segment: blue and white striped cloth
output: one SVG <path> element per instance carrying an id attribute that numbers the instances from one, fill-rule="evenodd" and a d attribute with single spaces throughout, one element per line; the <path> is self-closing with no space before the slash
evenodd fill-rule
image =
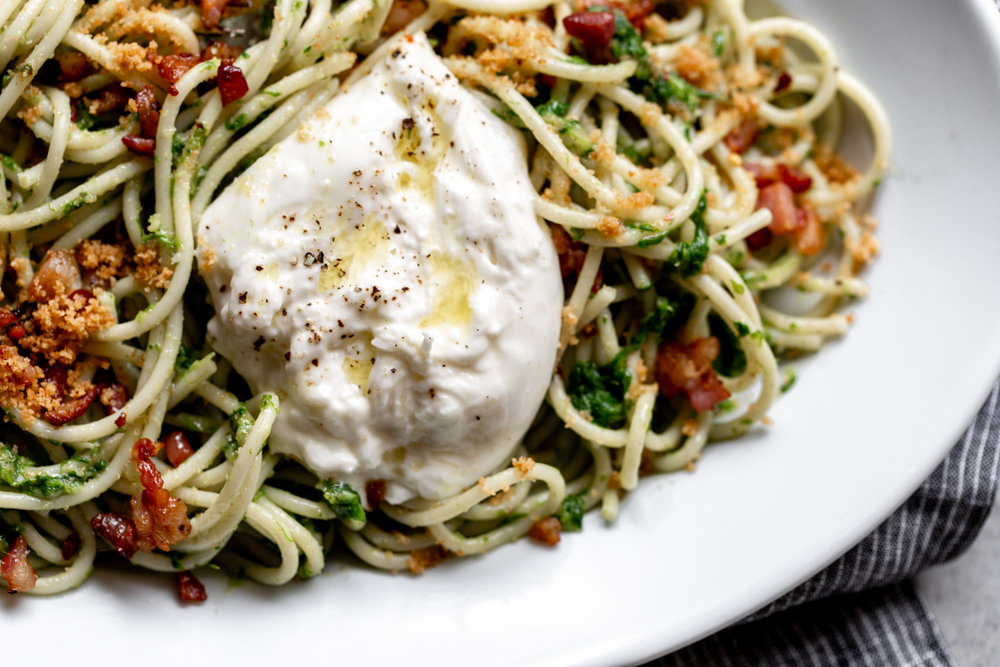
<path id="1" fill-rule="evenodd" d="M 945 642 L 932 617 L 914 590 L 912 576 L 926 567 L 954 558 L 965 550 L 977 536 L 994 502 L 1000 468 L 1000 386 L 998 382 L 972 425 L 933 474 L 894 514 L 847 554 L 806 583 L 736 625 L 651 663 L 647 667 L 728 666 L 788 666 L 865 665 L 875 667 L 954 666 Z"/>

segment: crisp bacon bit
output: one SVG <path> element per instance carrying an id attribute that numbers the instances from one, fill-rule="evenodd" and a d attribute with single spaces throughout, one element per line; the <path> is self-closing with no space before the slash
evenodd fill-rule
<path id="1" fill-rule="evenodd" d="M 754 176 L 758 188 L 762 189 L 777 182 L 785 183 L 795 194 L 801 194 L 809 190 L 812 185 L 812 179 L 804 172 L 794 167 L 781 163 L 767 166 L 755 163 L 744 163 L 743 167 Z"/>
<path id="2" fill-rule="evenodd" d="M 607 46 L 611 41 L 614 35 L 615 18 L 612 12 L 595 12 L 584 11 L 571 14 L 563 19 L 563 24 L 568 34 L 580 40 L 588 52 Z"/>
<path id="3" fill-rule="evenodd" d="M 804 172 L 794 167 L 779 163 L 777 167 L 779 180 L 789 186 L 795 194 L 801 194 L 809 190 L 812 185 L 812 179 Z"/>
<path id="4" fill-rule="evenodd" d="M 52 250 L 47 253 L 38 268 L 27 288 L 27 295 L 30 300 L 40 303 L 46 302 L 57 296 L 70 292 L 75 288 L 82 284 L 81 275 L 73 253 L 69 250 Z"/>
<path id="5" fill-rule="evenodd" d="M 249 88 L 244 76 L 243 72 L 230 61 L 223 61 L 218 70 L 217 81 L 223 105 L 226 106 L 242 97 L 248 92 Z"/>
<path id="6" fill-rule="evenodd" d="M 178 53 L 176 54 L 166 55 L 159 59 L 157 66 L 158 72 L 162 78 L 171 84 L 175 83 L 189 70 L 201 61 L 198 55 L 185 53 Z"/>
<path id="7" fill-rule="evenodd" d="M 792 80 L 791 76 L 785 71 L 782 71 L 780 74 L 777 82 L 774 89 L 774 93 L 780 93 L 786 90 L 791 86 Z"/>
<path id="8" fill-rule="evenodd" d="M 656 366 L 656 377 L 661 392 L 666 398 L 671 398 L 682 392 L 686 395 L 694 410 L 700 412 L 711 409 L 730 395 L 716 375 L 711 365 L 719 352 L 719 341 L 714 336 L 696 340 L 686 347 L 671 341 L 663 342 L 658 351 Z"/>
<path id="9" fill-rule="evenodd" d="M 537 521 L 532 525 L 528 532 L 529 537 L 543 544 L 550 546 L 555 546 L 560 541 L 562 529 L 562 525 L 558 519 L 554 517 L 549 517 L 544 519 Z"/>
<path id="10" fill-rule="evenodd" d="M 768 227 L 774 234 L 786 234 L 798 230 L 798 222 L 792 189 L 781 181 L 767 186 L 759 192 L 756 209 L 767 208 L 772 214 L 772 220 Z"/>
<path id="11" fill-rule="evenodd" d="M 147 85 L 138 92 L 136 96 L 136 104 L 142 137 L 153 138 L 155 147 L 155 139 L 160 115 L 159 110 L 159 104 L 157 100 L 152 86 Z"/>
<path id="12" fill-rule="evenodd" d="M 127 422 L 127 414 L 123 412 L 118 415 L 118 416 L 115 420 L 115 425 L 120 428 L 124 427 Z"/>
<path id="13" fill-rule="evenodd" d="M 79 535 L 71 532 L 61 544 L 60 550 L 60 554 L 64 561 L 71 561 L 76 555 L 78 553 L 81 546 L 81 541 Z"/>
<path id="14" fill-rule="evenodd" d="M 27 560 L 28 547 L 24 537 L 19 535 L 5 556 L 0 561 L 0 574 L 8 581 L 8 593 L 13 594 L 20 592 L 25 592 L 33 589 L 38 577 L 37 573 Z"/>
<path id="15" fill-rule="evenodd" d="M 218 58 L 221 60 L 231 59 L 235 59 L 242 53 L 242 49 L 238 46 L 220 41 L 210 41 L 202 51 L 200 57 L 201 62 Z"/>
<path id="16" fill-rule="evenodd" d="M 178 430 L 173 430 L 164 439 L 166 457 L 172 466 L 176 467 L 180 465 L 194 454 L 194 450 L 186 434 L 182 431 Z"/>
<path id="17" fill-rule="evenodd" d="M 369 480 L 365 485 L 365 491 L 367 503 L 370 509 L 375 509 L 384 501 L 386 492 L 386 484 L 385 480 L 378 479 L 376 480 Z"/>
<path id="18" fill-rule="evenodd" d="M 204 586 L 196 576 L 188 570 L 177 573 L 178 597 L 180 601 L 198 603 L 203 602 L 207 599 L 207 595 Z"/>
<path id="19" fill-rule="evenodd" d="M 217 27 L 229 3 L 229 0 L 202 0 L 202 4 L 201 14 L 203 27 L 209 31 Z"/>
<path id="20" fill-rule="evenodd" d="M 87 111 L 91 114 L 97 116 L 121 109 L 127 104 L 129 97 L 125 89 L 120 85 L 112 85 L 102 89 L 99 97 L 88 104 Z"/>
<path id="21" fill-rule="evenodd" d="M 0 327 L 6 327 L 12 324 L 17 320 L 17 316 L 12 310 L 4 308 L 0 308 Z"/>
<path id="22" fill-rule="evenodd" d="M 83 415 L 100 393 L 100 389 L 95 386 L 89 388 L 83 395 L 65 402 L 58 408 L 53 410 L 48 410 L 45 414 L 45 420 L 50 424 L 54 426 L 61 426 L 73 421 Z"/>
<path id="23" fill-rule="evenodd" d="M 68 51 L 66 52 L 58 53 L 54 56 L 60 68 L 60 80 L 65 81 L 75 81 L 81 78 L 85 72 L 88 65 L 88 60 L 85 54 L 78 51 Z"/>
<path id="24" fill-rule="evenodd" d="M 765 227 L 749 235 L 746 239 L 747 246 L 751 251 L 755 251 L 765 247 L 770 244 L 773 239 L 774 235 L 771 230 Z"/>
<path id="25" fill-rule="evenodd" d="M 434 545 L 421 549 L 413 550 L 410 555 L 407 561 L 407 568 L 414 574 L 421 574 L 427 569 L 434 567 L 446 558 L 452 553 L 440 545 Z"/>
<path id="26" fill-rule="evenodd" d="M 119 411 L 127 404 L 128 396 L 126 388 L 122 384 L 115 383 L 107 386 L 102 389 L 100 396 L 101 403 L 106 406 L 106 414 L 110 415 Z"/>
<path id="27" fill-rule="evenodd" d="M 381 33 L 384 36 L 392 35 L 401 30 L 413 20 L 424 13 L 428 7 L 424 0 L 395 0 L 382 26 Z"/>
<path id="28" fill-rule="evenodd" d="M 565 289 L 567 293 L 571 292 L 577 275 L 582 268 L 586 257 L 586 245 L 581 242 L 573 241 L 567 232 L 559 225 L 554 224 L 549 226 L 554 247 L 557 253 Z M 591 293 L 597 293 L 603 284 L 603 272 L 599 269 L 595 277 L 594 283 L 591 287 Z"/>
<path id="29" fill-rule="evenodd" d="M 11 326 L 7 333 L 9 337 L 13 340 L 17 341 L 23 339 L 27 335 L 27 331 L 22 324 L 16 324 Z"/>
<path id="30" fill-rule="evenodd" d="M 163 486 L 162 478 L 157 468 L 150 459 L 164 447 L 162 443 L 143 438 L 137 441 L 133 447 L 132 458 L 140 475 L 140 480 L 143 490 L 129 500 L 136 531 L 136 544 L 141 551 L 152 551 L 155 547 L 168 552 L 171 545 L 183 540 L 190 534 L 191 526 L 186 506 L 182 501 L 172 496 Z"/>
<path id="31" fill-rule="evenodd" d="M 137 544 L 136 527 L 131 519 L 111 512 L 96 514 L 91 521 L 91 527 L 123 557 L 130 560 L 138 548 Z"/>
<path id="32" fill-rule="evenodd" d="M 759 122 L 756 118 L 750 117 L 746 117 L 732 130 L 725 137 L 723 141 L 727 148 L 733 153 L 742 154 L 755 143 L 759 134 L 761 127 Z"/>
<path id="33" fill-rule="evenodd" d="M 155 151 L 155 139 L 152 138 L 142 137 L 132 134 L 122 136 L 122 143 L 132 152 L 141 155 L 153 155 Z"/>
<path id="34" fill-rule="evenodd" d="M 641 32 L 644 30 L 646 17 L 655 9 L 656 4 L 655 0 L 634 0 L 630 1 L 614 0 L 577 0 L 576 7 L 579 11 L 585 11 L 589 6 L 600 5 L 622 11 L 626 18 Z"/>
<path id="35" fill-rule="evenodd" d="M 800 227 L 794 233 L 794 243 L 797 250 L 803 255 L 810 256 L 818 254 L 824 246 L 824 236 L 822 223 L 814 208 L 805 206 L 796 210 L 797 219 Z"/>

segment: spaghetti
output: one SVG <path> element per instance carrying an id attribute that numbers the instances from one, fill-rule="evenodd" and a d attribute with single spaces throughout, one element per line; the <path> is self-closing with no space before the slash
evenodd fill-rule
<path id="1" fill-rule="evenodd" d="M 0 98 L 0 228 L 5 276 L 0 314 L 0 398 L 8 418 L 0 430 L 0 573 L 11 590 L 51 595 L 82 584 L 105 544 L 143 569 L 178 573 L 182 600 L 202 600 L 204 592 L 190 571 L 214 562 L 269 585 L 318 574 L 337 540 L 373 567 L 419 572 L 447 556 L 480 554 L 525 535 L 553 544 L 593 506 L 613 521 L 623 493 L 635 488 L 643 473 L 691 468 L 707 442 L 740 436 L 762 420 L 784 384 L 775 354 L 811 352 L 848 330 L 849 318 L 837 308 L 868 290 L 857 274 L 878 249 L 862 207 L 887 166 L 891 141 L 886 115 L 869 91 L 838 67 L 834 48 L 816 28 L 787 16 L 750 20 L 739 0 L 597 1 L 278 0 L 258 6 L 215 0 L 166 8 L 139 0 L 12 1 L 0 3 L 0 61 L 5 71 Z M 195 224 L 216 195 L 242 171 L 388 54 L 394 32 L 426 32 L 446 66 L 494 113 L 524 132 L 537 215 L 550 225 L 566 289 L 560 357 L 543 407 L 511 463 L 454 497 L 392 505 L 381 500 L 378 480 L 361 489 L 318 478 L 296 462 L 269 451 L 266 440 L 280 408 L 275 393 L 250 396 L 245 382 L 207 344 L 202 324 L 211 314 L 195 264 Z M 847 99 L 872 128 L 873 157 L 863 174 L 850 169 L 836 154 Z"/>

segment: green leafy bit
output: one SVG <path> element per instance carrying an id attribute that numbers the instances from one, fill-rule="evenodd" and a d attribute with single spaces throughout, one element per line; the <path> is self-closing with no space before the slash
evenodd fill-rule
<path id="1" fill-rule="evenodd" d="M 724 29 L 720 28 L 712 33 L 711 42 L 713 55 L 717 58 L 722 56 L 726 45 L 726 35 Z"/>
<path id="2" fill-rule="evenodd" d="M 22 171 L 21 166 L 15 161 L 13 157 L 5 154 L 0 154 L 0 162 L 4 167 L 12 172 L 17 173 Z"/>
<path id="3" fill-rule="evenodd" d="M 236 458 L 239 447 L 239 443 L 232 433 L 228 433 L 225 440 L 222 445 L 222 450 L 228 461 Z"/>
<path id="4" fill-rule="evenodd" d="M 492 113 L 499 118 L 510 125 L 518 129 L 526 129 L 526 127 L 518 115 L 508 107 L 504 106 L 502 110 L 491 109 Z"/>
<path id="5" fill-rule="evenodd" d="M 704 217 L 707 206 L 706 191 L 703 191 L 695 208 L 690 217 L 695 227 L 695 235 L 691 241 L 681 242 L 676 245 L 666 263 L 685 278 L 698 274 L 709 254 L 708 236 L 705 227 Z"/>
<path id="6" fill-rule="evenodd" d="M 366 515 L 361 503 L 360 495 L 348 484 L 331 480 L 324 480 L 317 483 L 317 488 L 322 494 L 325 501 L 330 507 L 338 518 L 342 520 L 352 520 L 362 522 L 366 522 Z"/>
<path id="7" fill-rule="evenodd" d="M 784 370 L 784 377 L 782 385 L 780 387 L 780 391 L 783 395 L 793 387 L 797 380 L 797 375 L 794 369 L 789 368 Z"/>
<path id="8" fill-rule="evenodd" d="M 189 431 L 206 434 L 212 433 L 218 429 L 222 422 L 212 418 L 185 412 L 180 412 L 169 415 L 168 423 L 179 427 Z M 235 454 L 235 446 L 233 452 Z"/>
<path id="9" fill-rule="evenodd" d="M 279 407 L 274 395 L 272 394 L 264 394 L 261 399 L 260 406 L 260 411 L 269 408 L 274 409 L 276 413 L 279 412 Z"/>
<path id="10" fill-rule="evenodd" d="M 611 428 L 618 428 L 624 423 L 626 414 L 625 394 L 631 382 L 631 376 L 617 357 L 612 363 L 602 366 L 592 361 L 578 362 L 571 371 L 567 385 L 567 392 L 574 407 L 578 410 L 587 412 L 596 425 Z"/>
<path id="11" fill-rule="evenodd" d="M 193 364 L 201 359 L 201 355 L 199 351 L 187 346 L 181 345 L 175 361 L 175 369 L 178 374 L 182 375 L 188 371 Z"/>
<path id="12" fill-rule="evenodd" d="M 540 116 L 559 133 L 565 145 L 575 154 L 585 157 L 594 151 L 594 145 L 587 135 L 579 121 L 566 118 L 569 108 L 568 104 L 559 100 L 550 100 L 536 109 Z"/>
<path id="13" fill-rule="evenodd" d="M 582 520 L 584 512 L 584 499 L 582 491 L 581 493 L 566 496 L 560 505 L 554 516 L 560 521 L 563 529 L 568 532 L 578 532 L 582 531 Z"/>
<path id="14" fill-rule="evenodd" d="M 615 32 L 611 44 L 611 50 L 616 59 L 633 59 L 638 63 L 635 72 L 630 80 L 630 86 L 649 100 L 665 104 L 671 102 L 679 103 L 694 112 L 701 100 L 715 98 L 713 94 L 694 86 L 675 73 L 670 73 L 666 77 L 654 74 L 648 53 L 643 44 L 641 35 L 638 31 L 620 10 L 614 8 L 615 24 Z M 602 7 L 592 6 L 590 11 L 608 11 Z"/>
<path id="15" fill-rule="evenodd" d="M 184 145 L 183 139 L 175 132 L 172 136 L 171 143 L 171 147 L 172 159 L 174 164 L 178 163 L 183 153 Z"/>
<path id="16" fill-rule="evenodd" d="M 244 402 L 240 402 L 235 410 L 229 416 L 230 426 L 238 445 L 243 445 L 253 426 L 254 422 Z"/>
<path id="17" fill-rule="evenodd" d="M 157 242 L 166 249 L 175 252 L 178 248 L 178 243 L 174 235 L 167 232 L 161 229 L 152 229 L 142 237 L 143 244 L 148 244 L 153 242 Z"/>
<path id="18" fill-rule="evenodd" d="M 0 482 L 16 491 L 40 498 L 51 498 L 75 491 L 79 486 L 93 478 L 106 468 L 107 464 L 104 460 L 92 462 L 89 458 L 81 455 L 74 456 L 58 465 L 58 472 L 45 474 L 38 473 L 33 474 L 26 469 L 35 467 L 35 463 L 30 459 L 20 456 L 7 446 L 0 446 Z"/>
<path id="19" fill-rule="evenodd" d="M 721 317 L 714 313 L 709 316 L 708 321 L 711 335 L 718 339 L 720 345 L 719 354 L 713 362 L 713 369 L 721 375 L 729 377 L 737 376 L 744 372 L 747 366 L 747 358 L 739 342 L 739 338 L 729 327 Z"/>
<path id="20" fill-rule="evenodd" d="M 668 234 L 667 232 L 660 232 L 662 233 L 640 239 L 637 244 L 639 248 L 648 248 L 659 244 L 667 238 Z"/>
<path id="21" fill-rule="evenodd" d="M 751 333 L 751 329 L 747 325 L 742 322 L 736 322 L 735 325 L 739 337 L 743 337 Z"/>
<path id="22" fill-rule="evenodd" d="M 248 122 L 246 114 L 242 113 L 230 118 L 225 121 L 225 128 L 232 132 L 236 132 L 245 127 Z"/>

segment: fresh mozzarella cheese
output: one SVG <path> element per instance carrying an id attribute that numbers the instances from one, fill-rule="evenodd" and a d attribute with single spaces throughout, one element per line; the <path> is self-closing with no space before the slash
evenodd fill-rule
<path id="1" fill-rule="evenodd" d="M 460 491 L 507 460 L 527 430 L 545 395 L 557 351 L 563 292 L 557 260 L 546 229 L 536 218 L 522 138 L 466 91 L 433 52 L 423 34 L 401 38 L 391 56 L 247 169 L 206 210 L 198 226 L 199 267 L 209 286 L 217 313 L 207 326 L 213 344 L 257 392 L 272 390 L 280 397 L 280 412 L 269 440 L 271 449 L 294 457 L 322 478 L 336 478 L 360 490 L 371 480 L 386 480 L 388 501 L 399 502 L 415 496 L 436 500 Z"/>

